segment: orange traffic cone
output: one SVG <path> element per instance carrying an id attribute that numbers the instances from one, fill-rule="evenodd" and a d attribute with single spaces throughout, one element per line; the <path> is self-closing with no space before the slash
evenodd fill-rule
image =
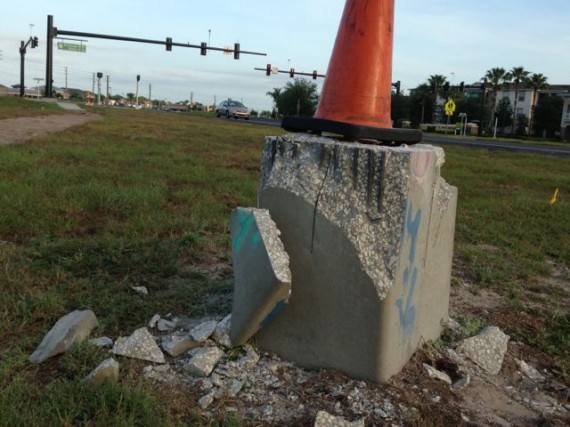
<path id="1" fill-rule="evenodd" d="M 393 143 L 411 143 L 420 141 L 422 136 L 421 131 L 392 129 L 391 122 L 392 53 L 393 39 L 394 0 L 347 0 L 337 35 L 317 110 L 313 118 L 293 117 L 285 117 L 281 126 L 292 131 L 312 131 L 337 133 L 351 139 L 373 139 Z"/>

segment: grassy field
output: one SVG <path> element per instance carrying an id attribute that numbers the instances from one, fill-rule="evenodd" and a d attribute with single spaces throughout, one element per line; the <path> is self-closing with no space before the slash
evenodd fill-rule
<path id="1" fill-rule="evenodd" d="M 29 117 L 50 114 L 56 114 L 64 112 L 55 102 L 41 102 L 34 100 L 25 99 L 23 100 L 18 97 L 1 96 L 0 99 L 0 120 L 3 119 L 19 117 L 24 116 Z"/>
<path id="2" fill-rule="evenodd" d="M 153 314 L 168 312 L 193 316 L 230 312 L 230 307 L 213 296 L 231 294 L 232 279 L 213 280 L 199 267 L 230 262 L 228 219 L 231 208 L 255 205 L 261 148 L 265 136 L 282 130 L 195 115 L 101 109 L 104 120 L 91 122 L 78 131 L 71 130 L 19 145 L 0 147 L 0 425 L 119 425 L 213 425 L 200 418 L 188 395 L 180 396 L 180 390 L 149 387 L 140 377 L 140 363 L 121 360 L 121 382 L 115 385 L 87 391 L 78 381 L 108 355 L 85 344 L 38 366 L 30 364 L 26 359 L 58 318 L 75 309 L 91 308 L 101 321 L 95 335 L 124 336 L 146 323 Z M 443 176 L 460 190 L 456 236 L 456 263 L 462 275 L 482 289 L 492 289 L 507 296 L 513 312 L 524 311 L 535 320 L 541 333 L 531 333 L 513 322 L 510 333 L 554 358 L 562 376 L 568 380 L 570 353 L 570 317 L 558 290 L 544 283 L 555 268 L 570 269 L 570 159 L 447 147 Z M 0 98 L 0 118 L 47 111 L 40 108 L 14 104 L 12 99 Z M 539 312 L 526 304 L 535 294 L 547 299 L 548 312 Z M 132 292 L 131 285 L 146 285 L 151 296 L 145 298 Z M 214 426 L 241 425 L 235 419 L 224 419 Z M 556 188 L 560 188 L 558 202 L 550 206 L 549 200 Z"/>

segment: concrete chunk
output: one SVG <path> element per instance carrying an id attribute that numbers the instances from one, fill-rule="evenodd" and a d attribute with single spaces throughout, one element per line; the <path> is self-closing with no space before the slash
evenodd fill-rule
<path id="1" fill-rule="evenodd" d="M 186 368 L 191 374 L 202 377 L 208 377 L 224 354 L 222 350 L 217 347 L 204 347 L 206 348 L 195 349 L 192 357 L 186 366 Z"/>
<path id="2" fill-rule="evenodd" d="M 226 316 L 223 320 L 219 322 L 212 336 L 213 340 L 218 344 L 225 347 L 231 347 L 230 331 L 231 329 L 231 314 Z"/>
<path id="3" fill-rule="evenodd" d="M 216 320 L 209 321 L 203 322 L 197 325 L 190 330 L 190 334 L 195 341 L 199 342 L 203 342 L 207 340 L 214 332 L 219 322 Z"/>
<path id="4" fill-rule="evenodd" d="M 242 345 L 261 328 L 270 322 L 277 314 L 288 300 L 291 290 L 291 273 L 289 269 L 289 258 L 279 237 L 280 233 L 267 210 L 247 208 L 238 208 L 232 211 L 230 222 L 231 228 L 233 263 L 235 281 L 230 334 L 231 340 L 234 345 Z"/>
<path id="5" fill-rule="evenodd" d="M 394 147 L 341 141 L 331 138 L 299 133 L 267 138 L 262 157 L 258 207 L 268 209 L 280 232 L 284 247 L 290 257 L 290 267 L 295 286 L 288 303 L 274 320 L 255 335 L 259 346 L 308 368 L 334 367 L 356 377 L 377 381 L 382 381 L 399 372 L 422 341 L 438 339 L 448 314 L 457 189 L 448 185 L 439 175 L 445 157 L 442 148 L 422 144 Z"/>
<path id="6" fill-rule="evenodd" d="M 121 337 L 117 339 L 111 351 L 111 353 L 131 358 L 143 360 L 156 363 L 165 363 L 165 357 L 146 327 L 135 330 L 132 335 L 128 337 Z"/>
<path id="7" fill-rule="evenodd" d="M 365 423 L 364 419 L 353 422 L 348 421 L 341 417 L 337 417 L 332 415 L 325 411 L 318 411 L 317 415 L 315 420 L 314 427 L 365 427 Z"/>
<path id="8" fill-rule="evenodd" d="M 190 336 L 187 335 L 183 336 L 178 336 L 174 335 L 166 338 L 163 340 L 161 345 L 164 351 L 165 351 L 171 356 L 175 357 L 187 351 L 200 345 L 200 342 L 197 341 Z"/>
<path id="9" fill-rule="evenodd" d="M 498 327 L 491 326 L 486 328 L 476 336 L 464 340 L 459 346 L 458 351 L 462 353 L 488 372 L 494 375 L 498 374 L 501 369 L 504 357 L 507 351 L 507 345 L 509 340 L 509 336 L 503 333 Z"/>
<path id="10" fill-rule="evenodd" d="M 108 358 L 99 365 L 86 377 L 82 381 L 82 383 L 89 387 L 96 387 L 101 385 L 105 383 L 115 383 L 118 381 L 119 371 L 119 363 L 112 358 Z"/>
<path id="11" fill-rule="evenodd" d="M 92 330 L 98 325 L 98 321 L 92 310 L 76 310 L 59 319 L 52 328 L 45 336 L 37 348 L 28 359 L 34 363 L 40 363 L 48 358 L 67 351 L 75 342 L 83 342 L 89 335 Z"/>

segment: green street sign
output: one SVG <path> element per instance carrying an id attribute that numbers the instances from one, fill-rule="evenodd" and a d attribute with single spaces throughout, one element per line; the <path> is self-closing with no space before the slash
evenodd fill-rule
<path id="1" fill-rule="evenodd" d="M 58 42 L 57 44 L 57 48 L 61 50 L 65 50 L 70 51 L 85 53 L 86 51 L 86 45 L 81 44 L 77 44 L 62 42 Z"/>

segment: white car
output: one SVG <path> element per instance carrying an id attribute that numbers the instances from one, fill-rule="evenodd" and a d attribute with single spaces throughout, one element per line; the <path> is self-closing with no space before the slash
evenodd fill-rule
<path id="1" fill-rule="evenodd" d="M 227 100 L 220 103 L 216 109 L 216 117 L 224 117 L 229 118 L 233 117 L 235 119 L 241 118 L 247 120 L 250 118 L 250 113 L 247 107 L 245 107 L 241 102 L 231 100 Z"/>

